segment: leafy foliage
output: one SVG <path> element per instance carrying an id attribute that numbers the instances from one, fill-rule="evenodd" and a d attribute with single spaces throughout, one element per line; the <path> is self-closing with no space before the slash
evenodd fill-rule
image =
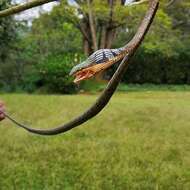
<path id="1" fill-rule="evenodd" d="M 184 31 L 180 28 L 174 28 L 174 20 L 177 18 L 173 18 L 173 14 L 170 14 L 171 11 L 165 10 L 165 5 L 163 8 L 162 5 L 157 14 L 154 22 L 149 33 L 137 53 L 133 59 L 125 76 L 124 77 L 123 82 L 130 83 L 140 83 L 171 84 L 189 84 L 190 72 L 189 74 L 190 62 L 189 63 L 190 57 L 189 48 L 190 40 L 183 35 Z M 116 47 L 121 46 L 122 43 L 128 39 L 128 36 L 133 36 L 134 32 L 136 28 L 135 24 L 129 20 L 128 24 L 129 28 L 128 35 L 126 35 L 126 30 L 121 30 L 117 42 L 113 45 Z M 132 15 L 131 20 L 137 22 L 137 20 L 141 15 L 137 15 L 137 13 L 144 11 L 144 7 L 135 7 L 129 11 L 133 11 Z M 113 69 L 117 66 L 115 66 L 107 72 L 109 73 L 104 73 L 108 79 L 113 73 Z M 188 33 L 188 31 L 185 32 Z"/>
<path id="2" fill-rule="evenodd" d="M 79 31 L 73 27 L 73 25 L 67 22 L 66 22 L 58 17 L 51 16 L 47 14 L 43 14 L 39 19 L 36 19 L 33 23 L 30 38 L 33 42 L 35 44 L 37 53 L 44 58 L 44 57 L 48 56 L 52 54 L 55 55 L 59 55 L 64 53 L 73 52 L 73 53 L 82 51 L 81 50 L 81 37 Z"/>
<path id="3" fill-rule="evenodd" d="M 167 56 L 167 54 L 163 54 L 163 53 L 158 51 L 146 52 L 146 50 L 144 49 L 140 49 L 138 53 L 133 60 L 133 64 L 130 65 L 125 77 L 124 76 L 124 81 L 131 83 L 145 83 L 166 84 L 189 84 L 189 62 L 187 61 L 190 57 L 190 55 L 185 53 L 185 51 L 187 50 L 183 49 L 184 52 L 177 52 L 176 55 L 172 56 Z M 185 58 L 186 60 L 183 59 Z"/>
<path id="4" fill-rule="evenodd" d="M 73 80 L 69 75 L 69 73 L 71 69 L 74 65 L 75 64 L 79 62 L 81 58 L 79 54 L 63 54 L 65 55 L 55 56 L 49 56 L 41 61 L 40 63 L 36 65 L 31 67 L 26 71 L 23 84 L 23 88 L 29 92 L 32 92 L 38 89 L 42 92 L 57 93 L 72 93 L 76 92 L 77 89 L 73 82 Z"/>
<path id="5" fill-rule="evenodd" d="M 74 84 L 72 78 L 68 75 L 72 67 L 73 65 L 74 67 L 74 61 L 78 62 L 77 55 L 77 54 L 73 55 L 69 55 L 59 56 L 53 57 L 55 56 L 49 57 L 37 66 L 38 69 L 42 80 L 42 83 L 47 87 L 50 92 L 65 93 L 72 93 L 76 91 L 75 85 Z"/>
<path id="6" fill-rule="evenodd" d="M 4 62 L 7 59 L 8 55 L 7 55 L 10 50 L 11 49 L 13 45 L 11 44 L 13 43 L 15 38 L 16 38 L 16 33 L 15 29 L 16 25 L 15 20 L 14 22 L 13 17 L 6 17 L 8 18 L 4 18 L 0 19 L 0 47 L 1 45 L 0 52 L 0 63 Z M 1 0 L 0 3 L 0 10 L 2 10 L 10 6 L 11 0 Z"/>
<path id="7" fill-rule="evenodd" d="M 13 17 L 7 17 L 5 18 L 1 18 L 0 21 L 0 87 L 4 89 L 9 91 L 13 87 L 14 89 L 16 84 L 19 77 L 19 76 L 18 72 L 19 68 L 15 59 L 15 42 L 17 39 L 17 31 L 16 33 L 17 24 Z M 0 10 L 7 8 L 10 5 L 11 1 L 9 0 L 1 0 L 0 3 Z M 12 87 L 8 84 L 12 83 Z"/>

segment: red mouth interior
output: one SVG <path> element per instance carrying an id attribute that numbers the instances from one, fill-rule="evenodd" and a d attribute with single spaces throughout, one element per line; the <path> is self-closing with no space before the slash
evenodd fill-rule
<path id="1" fill-rule="evenodd" d="M 88 79 L 92 77 L 96 74 L 106 69 L 111 66 L 114 62 L 112 61 L 107 61 L 107 62 L 100 64 L 96 64 L 92 66 L 81 70 L 74 74 L 75 78 L 74 83 L 79 83 L 80 81 Z"/>
<path id="2" fill-rule="evenodd" d="M 80 81 L 88 79 L 94 76 L 95 73 L 92 71 L 88 69 L 84 69 L 78 72 L 73 76 L 75 76 L 74 83 L 79 83 Z"/>

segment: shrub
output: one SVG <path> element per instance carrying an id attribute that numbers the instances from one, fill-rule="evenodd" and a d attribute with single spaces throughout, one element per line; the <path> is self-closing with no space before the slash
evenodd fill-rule
<path id="1" fill-rule="evenodd" d="M 41 87 L 42 87 L 42 78 L 36 66 L 32 65 L 33 66 L 28 67 L 25 71 L 23 78 L 22 86 L 23 90 L 28 92 L 30 93 L 34 92 Z"/>
<path id="2" fill-rule="evenodd" d="M 48 92 L 59 93 L 73 93 L 77 91 L 76 87 L 73 82 L 73 80 L 69 75 L 69 73 L 74 64 L 80 62 L 80 55 L 78 54 L 65 54 L 67 55 L 55 56 L 50 56 L 46 58 L 43 62 L 37 65 L 37 67 L 42 84 L 43 85 L 47 87 Z"/>
<path id="3" fill-rule="evenodd" d="M 157 49 L 149 51 L 147 51 L 147 49 L 143 47 L 139 48 L 138 52 L 135 55 L 132 60 L 132 64 L 130 64 L 128 69 L 122 80 L 123 82 L 128 83 L 137 83 L 142 84 L 146 83 L 161 84 L 190 84 L 190 55 L 189 51 L 188 46 L 183 46 L 185 47 L 176 47 L 174 53 L 170 55 L 166 55 L 164 52 L 160 51 Z M 106 78 L 108 79 L 112 76 L 118 65 L 112 65 L 114 66 L 107 71 L 109 72 L 105 72 Z"/>

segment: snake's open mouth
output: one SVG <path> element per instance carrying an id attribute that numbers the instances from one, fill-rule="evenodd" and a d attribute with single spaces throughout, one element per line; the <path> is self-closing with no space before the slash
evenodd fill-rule
<path id="1" fill-rule="evenodd" d="M 106 69 L 111 66 L 114 62 L 112 61 L 108 61 L 100 64 L 96 64 L 92 66 L 90 66 L 79 71 L 73 74 L 74 77 L 75 75 L 75 78 L 74 83 L 78 83 L 83 80 L 85 80 L 91 78 L 100 72 Z"/>
<path id="2" fill-rule="evenodd" d="M 74 83 L 79 83 L 80 81 L 88 79 L 92 77 L 97 73 L 95 72 L 89 68 L 85 68 L 87 69 L 83 69 L 75 73 L 74 76 L 75 76 Z"/>

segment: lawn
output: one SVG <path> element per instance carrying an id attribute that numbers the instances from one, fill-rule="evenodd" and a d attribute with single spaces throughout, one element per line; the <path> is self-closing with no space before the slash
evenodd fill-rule
<path id="1" fill-rule="evenodd" d="M 101 190 L 152 189 L 180 189 L 190 189 L 190 92 L 180 91 L 175 92 L 167 91 L 144 91 L 142 92 L 117 93 L 106 108 L 102 113 L 85 124 L 64 134 L 50 137 L 44 137 L 31 134 L 21 129 L 17 128 L 7 120 L 0 123 L 0 131 L 1 135 L 0 142 L 0 190 L 16 189 L 20 190 L 24 189 L 29 190 L 55 190 L 59 189 L 68 190 Z M 8 110 L 13 116 L 27 124 L 36 127 L 51 127 L 59 125 L 67 121 L 87 108 L 96 99 L 97 95 L 70 95 L 65 96 L 51 95 L 35 95 L 3 94 L 0 98 L 6 102 Z"/>

